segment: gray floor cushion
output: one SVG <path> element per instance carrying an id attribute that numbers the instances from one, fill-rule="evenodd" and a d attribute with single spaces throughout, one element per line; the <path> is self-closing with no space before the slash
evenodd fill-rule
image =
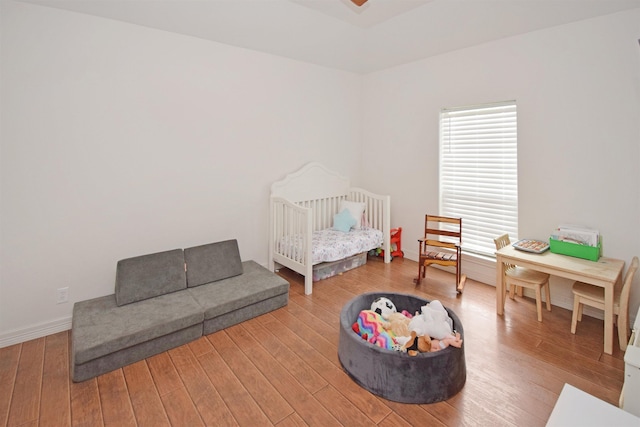
<path id="1" fill-rule="evenodd" d="M 73 308 L 71 357 L 73 381 L 78 382 L 97 376 L 197 339 L 205 333 L 211 333 L 284 306 L 288 303 L 289 282 L 253 261 L 241 262 L 236 240 L 189 248 L 183 253 L 181 249 L 126 259 L 118 263 L 116 294 L 75 303 Z M 185 276 L 185 256 L 192 263 Z M 200 284 L 208 280 L 213 282 Z"/>
<path id="2" fill-rule="evenodd" d="M 99 363 L 95 360 L 108 356 L 115 361 L 121 359 L 131 363 L 130 356 L 140 350 L 136 346 L 146 348 L 146 353 L 141 358 L 167 350 L 165 343 L 170 343 L 174 346 L 182 344 L 180 337 L 189 341 L 202 335 L 203 314 L 200 305 L 186 292 L 182 291 L 159 296 L 123 306 L 117 306 L 114 294 L 74 304 L 72 327 L 72 365 L 74 381 L 82 381 L 76 371 L 82 370 L 87 378 L 112 370 L 102 371 L 104 363 Z M 78 367 L 89 363 L 101 372 L 91 371 L 91 375 Z M 158 348 L 154 350 L 154 341 Z M 170 338 L 173 333 L 176 337 Z"/>
<path id="3" fill-rule="evenodd" d="M 185 269 L 185 262 L 182 248 L 172 250 L 129 258 L 118 261 L 117 265 L 115 289 L 116 300 L 118 305 L 124 305 L 187 288 Z"/>
<path id="4" fill-rule="evenodd" d="M 228 327 L 269 312 L 288 305 L 288 292 L 258 302 L 216 317 L 204 320 L 203 333 L 205 335 L 210 334 Z"/>
<path id="5" fill-rule="evenodd" d="M 187 266 L 187 279 L 188 287 L 195 287 L 212 282 L 243 274 L 243 267 L 239 251 L 237 240 L 235 239 L 188 248 L 184 250 L 184 255 Z"/>
<path id="6" fill-rule="evenodd" d="M 228 278 L 224 280 L 189 288 L 188 291 L 193 297 L 204 309 L 205 335 L 283 306 L 288 303 L 289 282 L 253 261 L 244 261 L 242 265 L 243 275 Z"/>
<path id="7" fill-rule="evenodd" d="M 345 304 L 341 312 L 338 354 L 340 362 L 345 370 L 355 382 L 371 392 L 390 400 L 405 403 L 432 403 L 445 400 L 453 396 L 461 390 L 466 380 L 466 368 L 463 343 L 462 348 L 448 347 L 443 350 L 411 356 L 407 354 L 381 348 L 364 340 L 351 329 L 361 310 L 370 309 L 372 301 L 381 296 L 389 298 L 399 310 L 405 309 L 413 314 L 430 301 L 406 294 L 374 292 L 360 295 Z M 453 327 L 464 338 L 464 332 L 461 322 L 453 311 L 445 307 L 453 322 Z"/>
<path id="8" fill-rule="evenodd" d="M 72 378 L 74 382 L 81 382 L 123 367 L 179 346 L 186 344 L 199 338 L 202 336 L 202 324 L 197 324 L 187 328 L 125 348 L 119 350 L 99 358 L 89 361 L 85 363 L 72 366 Z"/>

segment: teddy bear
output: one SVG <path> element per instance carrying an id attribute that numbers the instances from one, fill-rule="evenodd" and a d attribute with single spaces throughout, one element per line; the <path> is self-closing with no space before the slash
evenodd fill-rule
<path id="1" fill-rule="evenodd" d="M 411 319 L 404 314 L 398 312 L 394 312 L 382 316 L 385 321 L 384 325 L 385 329 L 389 329 L 393 331 L 394 335 L 399 336 L 409 336 L 409 324 Z"/>
<path id="2" fill-rule="evenodd" d="M 393 333 L 395 341 L 401 348 L 410 338 L 409 324 L 411 320 L 411 318 L 407 316 L 408 312 L 404 311 L 402 312 L 392 312 L 382 316 L 384 320 L 383 327 Z"/>

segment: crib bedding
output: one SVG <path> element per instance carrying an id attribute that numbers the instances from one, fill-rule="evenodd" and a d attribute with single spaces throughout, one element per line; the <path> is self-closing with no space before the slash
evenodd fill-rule
<path id="1" fill-rule="evenodd" d="M 365 189 L 351 186 L 349 178 L 329 169 L 316 162 L 310 162 L 295 172 L 287 174 L 285 178 L 272 184 L 269 208 L 270 225 L 269 230 L 269 255 L 268 268 L 274 272 L 281 267 L 285 267 L 304 276 L 304 291 L 306 295 L 312 294 L 314 275 L 322 268 L 355 258 L 360 259 L 370 250 L 380 248 L 384 250 L 384 263 L 391 262 L 390 231 L 390 196 L 374 193 Z M 364 205 L 362 220 L 366 227 L 360 230 L 352 230 L 346 233 L 330 229 L 335 226 L 336 216 L 345 210 L 343 206 L 348 204 L 360 213 L 360 205 Z M 355 219 L 361 215 L 351 214 Z M 324 230 L 313 233 L 315 229 Z"/>
<path id="2" fill-rule="evenodd" d="M 382 231 L 376 229 L 363 227 L 357 230 L 351 230 L 347 233 L 332 229 L 324 229 L 313 232 L 312 239 L 312 264 L 315 265 L 324 262 L 330 262 L 340 260 L 356 254 L 364 252 L 381 247 L 383 243 L 383 235 Z M 286 236 L 278 242 L 278 251 L 281 253 L 295 253 L 303 247 L 302 242 L 302 238 L 299 234 L 295 236 Z"/>

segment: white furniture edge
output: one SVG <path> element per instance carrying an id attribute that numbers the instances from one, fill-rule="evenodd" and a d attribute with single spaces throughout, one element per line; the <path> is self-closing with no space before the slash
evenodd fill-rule
<path id="1" fill-rule="evenodd" d="M 595 397 L 569 384 L 565 383 L 562 390 L 546 424 L 547 427 L 565 427 L 569 426 L 592 427 L 612 426 L 621 427 L 631 426 L 635 427 L 640 426 L 640 418 L 613 405 Z"/>

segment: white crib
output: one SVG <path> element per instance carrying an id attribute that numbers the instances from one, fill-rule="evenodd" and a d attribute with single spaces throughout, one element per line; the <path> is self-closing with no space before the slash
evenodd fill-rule
<path id="1" fill-rule="evenodd" d="M 334 217 L 342 200 L 365 203 L 364 221 L 368 227 L 381 231 L 383 237 L 384 263 L 391 261 L 390 228 L 390 196 L 375 194 L 360 188 L 351 188 L 349 179 L 329 170 L 319 163 L 312 162 L 281 180 L 272 184 L 270 202 L 269 267 L 273 271 L 284 266 L 305 276 L 305 294 L 311 294 L 313 285 L 313 259 L 312 236 L 315 231 L 329 229 L 333 226 Z M 280 244 L 283 240 L 296 241 L 294 245 L 290 244 L 284 245 Z M 344 233 L 347 240 L 350 233 Z"/>

